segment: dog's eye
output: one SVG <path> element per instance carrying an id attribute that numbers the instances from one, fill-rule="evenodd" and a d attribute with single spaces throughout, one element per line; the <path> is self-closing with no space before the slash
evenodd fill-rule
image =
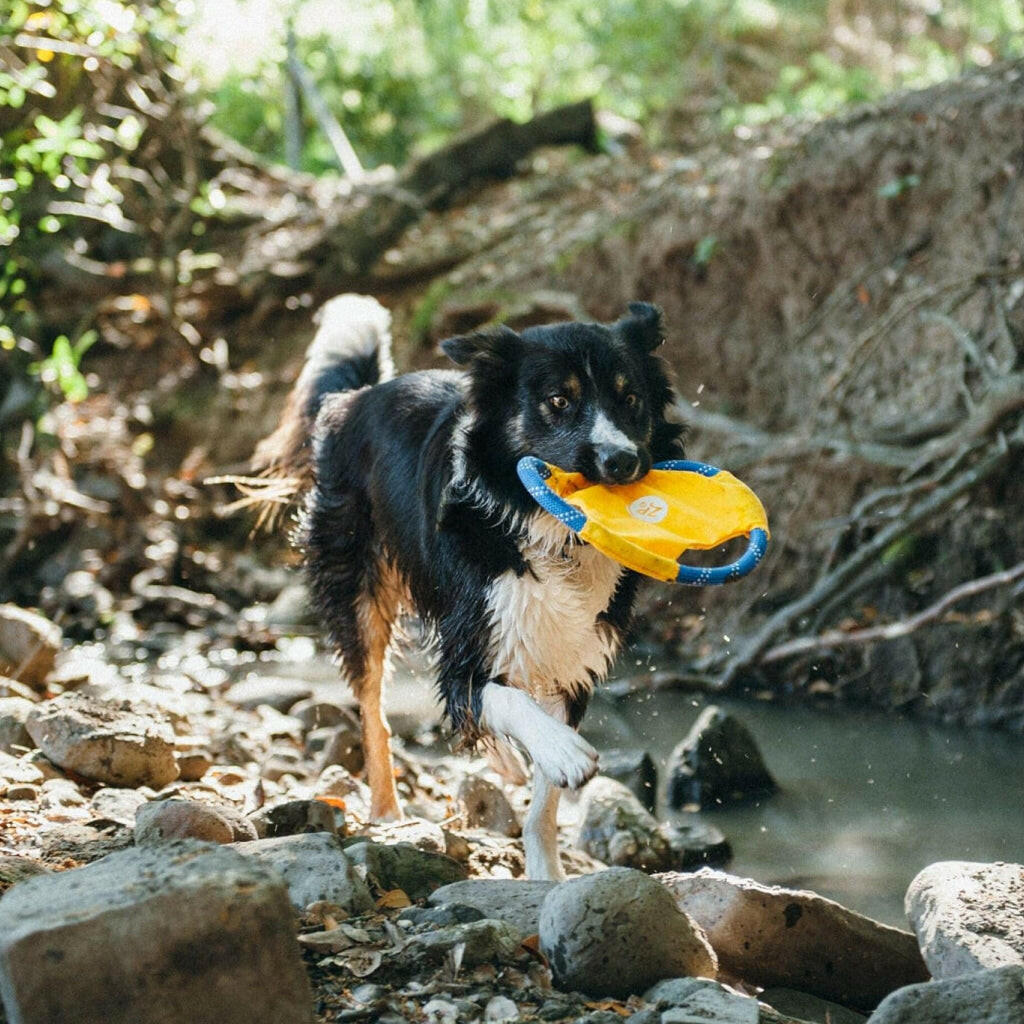
<path id="1" fill-rule="evenodd" d="M 556 411 L 564 411 L 569 407 L 570 403 L 569 398 L 561 394 L 552 396 L 547 400 L 549 405 Z"/>
<path id="2" fill-rule="evenodd" d="M 635 408 L 639 403 L 639 397 L 634 393 L 629 393 L 625 398 L 625 404 L 630 408 Z"/>

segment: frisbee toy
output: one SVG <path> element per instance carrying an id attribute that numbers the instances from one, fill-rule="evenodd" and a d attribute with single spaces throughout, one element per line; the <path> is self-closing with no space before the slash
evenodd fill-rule
<path id="1" fill-rule="evenodd" d="M 742 578 L 754 569 L 765 555 L 769 534 L 766 512 L 753 490 L 730 473 L 700 462 L 675 460 L 657 463 L 644 478 L 628 485 L 594 485 L 578 473 L 571 473 L 528 455 L 517 463 L 519 478 L 536 502 L 595 548 L 625 567 L 660 580 L 699 586 L 727 583 Z M 724 566 L 704 567 L 680 564 L 679 559 L 688 550 L 709 550 L 740 536 L 748 537 L 747 550 L 736 560 Z"/>

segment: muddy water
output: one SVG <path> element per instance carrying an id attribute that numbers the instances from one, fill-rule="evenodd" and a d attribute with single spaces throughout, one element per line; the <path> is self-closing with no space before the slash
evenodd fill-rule
<path id="1" fill-rule="evenodd" d="M 736 856 L 729 870 L 767 882 L 810 888 L 887 923 L 905 924 L 901 900 L 908 884 L 921 867 L 941 859 L 1024 861 L 1024 738 L 989 732 L 950 730 L 888 716 L 835 709 L 828 711 L 723 701 L 752 731 L 782 791 L 749 807 L 717 811 L 707 817 L 729 837 Z M 678 693 L 633 696 L 614 705 L 599 704 L 594 719 L 622 720 L 639 745 L 645 745 L 663 768 L 665 758 L 705 705 L 706 699 Z"/>

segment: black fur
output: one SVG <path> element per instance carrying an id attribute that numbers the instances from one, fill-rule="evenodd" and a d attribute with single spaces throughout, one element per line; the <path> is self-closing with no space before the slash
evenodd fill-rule
<path id="1" fill-rule="evenodd" d="M 635 477 L 647 471 L 653 461 L 681 456 L 680 428 L 664 418 L 672 393 L 662 361 L 652 354 L 662 339 L 661 317 L 656 307 L 634 302 L 627 316 L 612 325 L 569 323 L 530 328 L 518 334 L 505 327 L 448 340 L 441 347 L 464 371 L 422 371 L 374 384 L 373 362 L 362 355 L 324 367 L 313 384 L 306 410 L 318 408 L 313 447 L 313 483 L 299 529 L 313 598 L 349 676 L 358 687 L 368 653 L 365 617 L 367 602 L 390 614 L 389 582 L 400 578 L 412 607 L 434 634 L 438 657 L 438 684 L 451 725 L 473 738 L 485 685 L 504 682 L 491 667 L 486 598 L 489 585 L 502 574 L 532 572 L 523 544 L 525 521 L 540 513 L 514 471 L 519 457 L 529 453 L 598 481 L 623 472 L 589 438 L 599 412 L 637 447 Z M 626 571 L 600 621 L 620 642 L 628 628 L 638 581 Z M 567 696 L 567 712 L 574 727 L 582 718 L 588 695 Z"/>

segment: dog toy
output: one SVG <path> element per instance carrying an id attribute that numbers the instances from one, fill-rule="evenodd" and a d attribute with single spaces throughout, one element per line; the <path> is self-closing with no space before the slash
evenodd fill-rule
<path id="1" fill-rule="evenodd" d="M 763 559 L 769 535 L 766 511 L 752 490 L 730 473 L 700 462 L 676 460 L 657 463 L 645 477 L 629 485 L 601 485 L 590 483 L 581 474 L 564 471 L 533 456 L 525 456 L 517 464 L 519 478 L 536 502 L 599 551 L 630 569 L 660 580 L 699 586 L 726 583 L 746 576 Z M 679 564 L 678 560 L 686 550 L 708 550 L 743 535 L 750 539 L 745 554 L 726 566 L 706 567 Z"/>

